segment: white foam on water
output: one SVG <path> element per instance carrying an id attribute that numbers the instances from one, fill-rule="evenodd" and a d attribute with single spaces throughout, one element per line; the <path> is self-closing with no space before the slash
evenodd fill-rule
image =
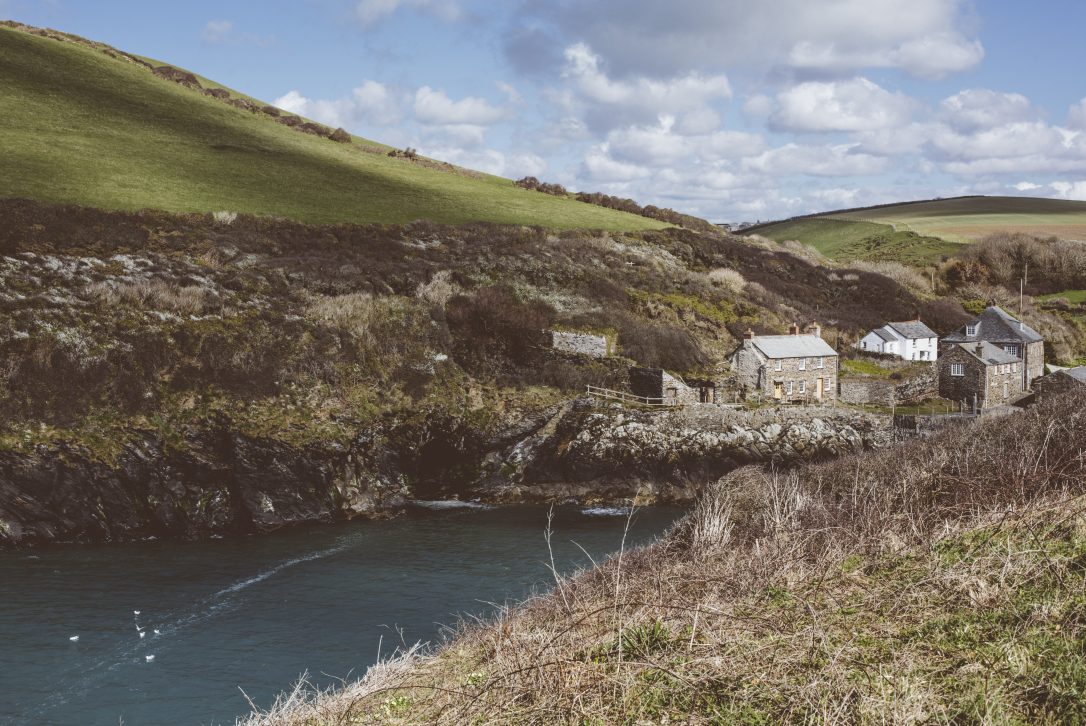
<path id="1" fill-rule="evenodd" d="M 450 500 L 411 500 L 411 505 L 434 510 L 455 509 L 480 509 L 478 510 L 492 509 L 494 506 L 472 501 Z"/>
<path id="2" fill-rule="evenodd" d="M 597 516 L 601 517 L 608 516 L 620 516 L 624 517 L 630 514 L 630 507 L 602 507 L 586 507 L 581 509 L 582 514 L 588 516 Z"/>

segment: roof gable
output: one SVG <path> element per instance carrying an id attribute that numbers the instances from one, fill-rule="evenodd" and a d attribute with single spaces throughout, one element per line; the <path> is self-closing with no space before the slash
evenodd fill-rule
<path id="1" fill-rule="evenodd" d="M 1011 341 L 1025 343 L 1037 342 L 1044 339 L 1035 330 L 1015 318 L 998 306 L 990 306 L 970 323 L 945 338 L 948 342 L 986 341 L 993 342 L 1002 342 Z M 975 325 L 977 329 L 973 335 L 968 335 L 968 328 Z"/>

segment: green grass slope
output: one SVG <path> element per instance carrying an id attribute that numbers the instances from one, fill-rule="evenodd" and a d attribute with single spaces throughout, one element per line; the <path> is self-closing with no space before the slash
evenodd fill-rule
<path id="1" fill-rule="evenodd" d="M 909 229 L 919 234 L 932 235 L 956 242 L 968 242 L 994 232 L 1008 231 L 1075 239 L 1086 239 L 1086 202 L 1078 201 L 1023 197 L 960 197 L 857 210 L 828 215 L 833 218 L 889 224 L 898 229 Z"/>
<path id="2" fill-rule="evenodd" d="M 1020 233 L 1064 239 L 1086 240 L 1086 202 L 1024 197 L 989 197 L 975 196 L 914 202 L 834 212 L 793 219 L 752 228 L 751 232 L 779 241 L 796 240 L 812 246 L 835 260 L 892 260 L 913 264 L 929 264 L 954 251 L 959 246 L 998 232 Z"/>
<path id="3" fill-rule="evenodd" d="M 840 261 L 865 260 L 875 261 L 891 260 L 918 265 L 926 264 L 954 251 L 958 245 L 936 237 L 919 235 L 909 230 L 896 230 L 890 225 L 831 218 L 814 217 L 787 221 L 758 228 L 753 232 L 779 242 L 794 240 L 810 245 L 829 258 Z"/>
<path id="4" fill-rule="evenodd" d="M 491 176 L 443 171 L 305 134 L 152 75 L 147 69 L 72 42 L 63 42 L 0 26 L 0 156 L 3 160 L 0 195 L 123 210 L 150 208 L 187 212 L 226 210 L 285 217 L 307 222 L 403 223 L 419 219 L 451 224 L 479 221 L 571 228 L 630 230 L 662 227 L 654 220 L 516 188 L 507 180 Z"/>

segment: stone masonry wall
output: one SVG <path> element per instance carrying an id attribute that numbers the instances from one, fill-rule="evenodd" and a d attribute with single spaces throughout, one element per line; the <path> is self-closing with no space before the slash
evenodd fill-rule
<path id="1" fill-rule="evenodd" d="M 551 331 L 551 342 L 554 349 L 566 352 L 601 358 L 610 355 L 610 348 L 608 340 L 605 336 L 586 333 L 581 333 L 565 331 Z"/>

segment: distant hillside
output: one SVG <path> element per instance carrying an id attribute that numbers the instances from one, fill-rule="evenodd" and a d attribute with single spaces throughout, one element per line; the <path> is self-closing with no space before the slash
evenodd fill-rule
<path id="1" fill-rule="evenodd" d="M 388 156 L 389 147 L 341 133 L 333 141 L 331 129 L 280 112 L 258 101 L 197 76 L 79 38 L 10 24 L 0 26 L 0 156 L 4 161 L 0 195 L 123 210 L 154 208 L 177 212 L 232 211 L 289 218 L 312 223 L 404 223 L 420 219 L 453 224 L 475 221 L 626 231 L 664 227 L 656 220 L 517 188 L 510 181 L 414 156 Z"/>
<path id="2" fill-rule="evenodd" d="M 794 240 L 809 244 L 833 259 L 895 260 L 913 264 L 927 264 L 953 252 L 960 245 L 996 232 L 1016 232 L 1067 239 L 1086 239 L 1086 202 L 1022 197 L 992 197 L 974 196 L 906 203 L 831 212 L 761 225 L 745 231 L 779 241 Z"/>

